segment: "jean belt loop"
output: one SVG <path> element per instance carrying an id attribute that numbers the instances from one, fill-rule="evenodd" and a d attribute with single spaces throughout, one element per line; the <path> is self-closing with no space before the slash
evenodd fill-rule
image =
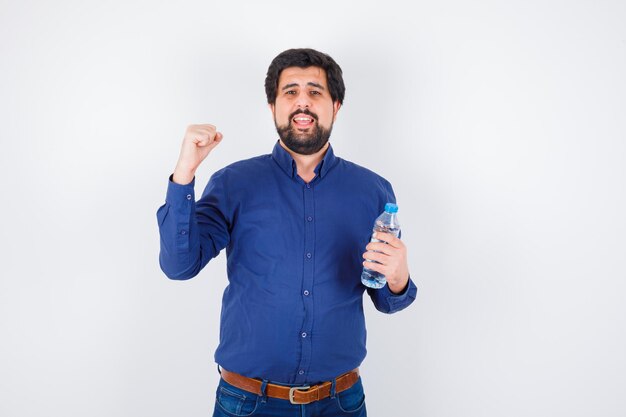
<path id="1" fill-rule="evenodd" d="M 333 399 L 335 398 L 336 394 L 336 378 L 333 378 L 331 383 L 330 398 Z"/>
<path id="2" fill-rule="evenodd" d="M 266 389 L 268 382 L 268 380 L 264 380 L 266 379 L 262 380 L 261 391 L 261 401 L 262 403 L 266 403 L 267 399 Z"/>

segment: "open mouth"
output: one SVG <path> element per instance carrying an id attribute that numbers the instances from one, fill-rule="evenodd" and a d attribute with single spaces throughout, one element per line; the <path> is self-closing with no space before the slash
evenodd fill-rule
<path id="1" fill-rule="evenodd" d="M 292 120 L 296 127 L 301 128 L 306 128 L 310 127 L 315 123 L 315 119 L 311 116 L 309 116 L 301 113 L 296 115 L 292 118 Z"/>

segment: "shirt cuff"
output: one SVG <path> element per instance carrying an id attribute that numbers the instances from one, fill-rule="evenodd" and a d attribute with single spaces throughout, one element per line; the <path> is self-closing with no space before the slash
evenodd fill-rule
<path id="1" fill-rule="evenodd" d="M 381 288 L 380 290 L 385 292 L 384 297 L 387 301 L 392 310 L 403 305 L 405 305 L 408 298 L 414 299 L 416 295 L 417 288 L 409 275 L 409 279 L 406 287 L 402 293 L 396 294 L 390 291 L 388 284 Z"/>
<path id="2" fill-rule="evenodd" d="M 195 184 L 195 176 L 189 184 L 183 185 L 173 182 L 173 175 L 174 174 L 170 175 L 166 197 L 166 201 L 168 204 L 176 206 L 182 203 L 187 203 L 195 200 L 194 186 Z"/>

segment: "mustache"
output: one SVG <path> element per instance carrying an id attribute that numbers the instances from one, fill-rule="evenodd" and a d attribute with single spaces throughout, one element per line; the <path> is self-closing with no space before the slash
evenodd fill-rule
<path id="1" fill-rule="evenodd" d="M 318 120 L 318 116 L 314 113 L 310 111 L 311 110 L 304 108 L 306 109 L 298 110 L 297 110 L 290 115 L 289 120 L 292 120 L 295 116 L 299 114 L 303 114 L 311 117 L 316 121 Z"/>

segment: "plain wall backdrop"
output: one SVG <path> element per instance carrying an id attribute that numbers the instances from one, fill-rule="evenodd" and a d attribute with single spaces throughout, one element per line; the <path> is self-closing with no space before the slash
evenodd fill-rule
<path id="1" fill-rule="evenodd" d="M 342 67 L 348 91 L 330 140 L 338 155 L 378 172 L 394 184 L 412 275 L 420 290 L 413 306 L 391 317 L 377 312 L 365 298 L 369 353 L 362 367 L 370 416 L 478 417 L 483 416 L 626 416 L 626 117 L 626 4 L 622 1 L 395 1 L 239 2 L 65 1 L 0 1 L 0 257 L 0 416 L 209 416 L 219 375 L 212 358 L 218 339 L 221 296 L 227 282 L 224 252 L 190 282 L 169 281 L 159 269 L 156 210 L 164 201 L 168 176 L 173 170 L 185 128 L 192 123 L 214 123 L 225 136 L 198 172 L 196 191 L 201 192 L 211 173 L 231 162 L 270 152 L 277 137 L 264 95 L 263 82 L 268 65 L 276 54 L 291 47 L 312 47 L 331 54 Z"/>

